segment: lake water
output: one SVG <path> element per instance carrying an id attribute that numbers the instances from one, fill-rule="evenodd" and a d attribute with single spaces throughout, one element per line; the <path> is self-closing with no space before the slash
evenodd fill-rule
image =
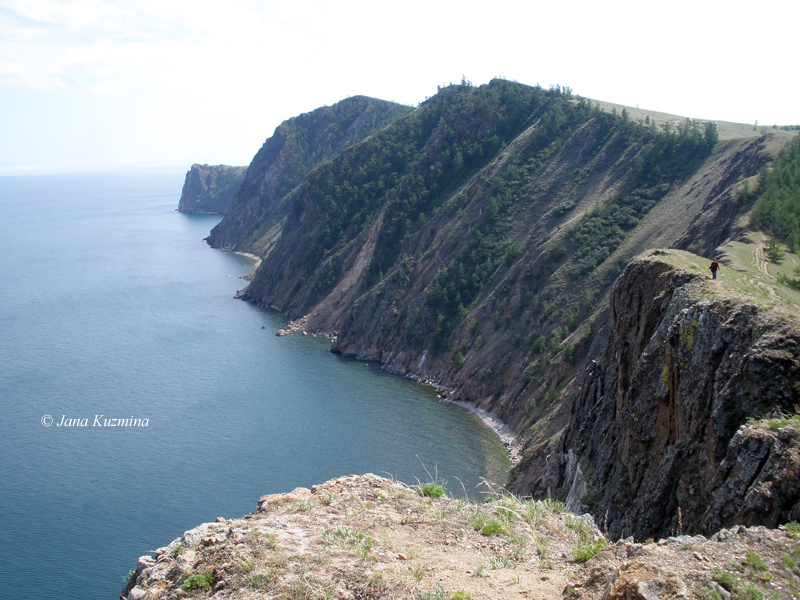
<path id="1" fill-rule="evenodd" d="M 482 478 L 504 482 L 509 464 L 500 441 L 476 417 L 452 405 L 438 402 L 431 388 L 383 372 L 376 366 L 330 354 L 327 340 L 301 336 L 277 337 L 273 333 L 287 322 L 278 314 L 232 299 L 253 263 L 240 256 L 212 249 L 202 241 L 220 218 L 176 213 L 184 172 L 172 169 L 71 176 L 0 177 L 0 515 L 0 600 L 116 599 L 138 557 L 164 545 L 188 529 L 221 516 L 231 519 L 251 512 L 262 494 L 288 491 L 352 473 L 388 474 L 411 485 L 438 473 L 452 492 L 472 491 Z M 147 427 L 99 427 L 94 419 L 146 419 Z M 64 417 L 86 426 L 58 426 Z"/>

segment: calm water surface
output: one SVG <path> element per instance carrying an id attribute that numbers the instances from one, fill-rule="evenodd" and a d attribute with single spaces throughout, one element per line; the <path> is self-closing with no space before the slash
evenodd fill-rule
<path id="1" fill-rule="evenodd" d="M 375 366 L 329 354 L 327 341 L 304 336 L 276 337 L 273 333 L 286 323 L 282 316 L 231 298 L 253 265 L 243 257 L 211 249 L 202 240 L 220 218 L 176 213 L 184 172 L 175 170 L 143 170 L 118 174 L 0 178 L 0 515 L 0 600 L 116 598 L 138 556 L 165 545 L 187 529 L 220 516 L 231 518 L 251 512 L 261 495 L 310 486 L 336 476 L 368 472 L 391 475 L 407 483 L 429 480 L 422 463 L 446 481 L 450 490 L 473 489 L 482 478 L 503 482 L 509 465 L 499 440 L 473 416 L 451 405 L 438 403 L 432 389 L 385 373 Z M 95 416 L 148 419 L 148 427 L 116 428 L 93 426 Z M 89 420 L 86 427 L 57 427 L 63 418 Z M 48 428 L 42 424 L 46 414 L 54 420 Z"/>

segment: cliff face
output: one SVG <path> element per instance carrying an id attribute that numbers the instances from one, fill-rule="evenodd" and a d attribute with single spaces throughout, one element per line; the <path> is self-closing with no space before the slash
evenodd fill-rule
<path id="1" fill-rule="evenodd" d="M 561 435 L 554 452 L 530 452 L 515 474 L 517 488 L 569 498 L 574 509 L 589 508 L 598 520 L 607 523 L 611 537 L 633 535 L 639 538 L 668 535 L 680 531 L 709 533 L 734 524 L 763 524 L 771 526 L 800 518 L 800 432 L 796 427 L 770 428 L 768 421 L 747 423 L 748 417 L 792 413 L 800 401 L 800 325 L 796 317 L 740 294 L 734 285 L 675 268 L 674 256 L 684 260 L 689 255 L 656 251 L 650 257 L 631 263 L 614 286 L 609 303 L 608 342 L 598 360 L 589 363 L 571 400 L 570 423 Z"/>
<path id="2" fill-rule="evenodd" d="M 357 95 L 329 107 L 322 107 L 283 122 L 267 140 L 252 161 L 229 213 L 212 231 L 208 239 L 209 244 L 215 247 L 266 255 L 280 235 L 282 227 L 291 208 L 291 193 L 314 168 L 338 155 L 342 150 L 359 142 L 409 111 L 410 107 Z"/>
<path id="3" fill-rule="evenodd" d="M 187 173 L 178 207 L 179 211 L 185 213 L 199 213 L 224 214 L 233 201 L 244 179 L 247 167 L 234 167 L 222 165 L 213 166 L 194 164 Z"/>
<path id="4" fill-rule="evenodd" d="M 449 87 L 408 116 L 315 170 L 291 197 L 292 205 L 279 239 L 243 295 L 247 300 L 286 311 L 292 319 L 305 315 L 308 328 L 339 333 L 334 351 L 384 363 L 388 370 L 438 382 L 452 390 L 452 397 L 474 401 L 528 436 L 527 427 L 547 413 L 562 427 L 567 414 L 552 409 L 595 348 L 604 300 L 624 265 L 636 254 L 655 247 L 713 248 L 721 232 L 736 234 L 736 220 L 742 211 L 734 196 L 745 178 L 752 177 L 769 159 L 763 138 L 721 141 L 709 155 L 696 131 L 690 142 L 594 109 L 591 104 L 557 93 L 506 82 L 496 82 L 480 88 Z"/>
<path id="5" fill-rule="evenodd" d="M 209 238 L 212 245 L 260 253 L 265 258 L 242 296 L 249 301 L 280 309 L 312 331 L 338 332 L 332 351 L 382 363 L 387 370 L 439 383 L 450 398 L 470 401 L 500 417 L 526 441 L 524 459 L 511 475 L 511 489 L 524 493 L 550 493 L 609 521 L 612 532 L 644 536 L 680 530 L 708 531 L 734 523 L 770 523 L 797 517 L 795 437 L 744 421 L 767 411 L 791 411 L 797 401 L 794 320 L 771 320 L 732 292 L 726 300 L 701 298 L 691 277 L 664 259 L 635 263 L 611 290 L 631 259 L 652 248 L 682 248 L 710 256 L 724 241 L 744 237 L 739 190 L 766 165 L 790 134 L 772 131 L 757 137 L 719 139 L 713 124 L 632 122 L 627 114 L 608 113 L 570 93 L 496 80 L 482 87 L 449 86 L 411 112 L 384 104 L 387 127 L 374 128 L 374 100 L 356 98 L 285 122 L 255 157 L 235 203 Z"/>

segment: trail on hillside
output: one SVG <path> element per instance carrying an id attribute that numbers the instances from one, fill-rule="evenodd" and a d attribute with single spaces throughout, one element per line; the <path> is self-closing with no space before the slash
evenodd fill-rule
<path id="1" fill-rule="evenodd" d="M 753 253 L 754 264 L 757 270 L 767 275 L 769 275 L 766 256 L 764 250 L 764 245 L 765 237 L 763 233 L 761 233 L 761 241 L 754 246 Z"/>

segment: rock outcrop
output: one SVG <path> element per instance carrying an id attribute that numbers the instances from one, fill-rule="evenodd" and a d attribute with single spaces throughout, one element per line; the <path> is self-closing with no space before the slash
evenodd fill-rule
<path id="1" fill-rule="evenodd" d="M 185 213 L 224 214 L 235 198 L 244 179 L 248 167 L 243 167 L 219 165 L 214 166 L 194 164 L 187 173 L 178 207 L 179 211 Z"/>
<path id="2" fill-rule="evenodd" d="M 581 500 L 597 519 L 607 522 L 611 537 L 634 535 L 638 540 L 681 532 L 710 533 L 735 524 L 774 526 L 800 517 L 800 431 L 794 426 L 776 428 L 769 418 L 793 413 L 800 402 L 800 328 L 797 317 L 762 299 L 750 297 L 733 285 L 676 267 L 674 261 L 692 258 L 678 251 L 658 252 L 630 264 L 615 285 L 610 298 L 607 343 L 599 359 L 588 365 L 571 400 L 570 419 L 554 450 L 529 452 L 526 461 L 517 468 L 515 488 L 562 497 L 582 485 Z"/>
<path id="3" fill-rule="evenodd" d="M 590 600 L 676 598 L 774 597 L 791 599 L 800 587 L 800 539 L 796 530 L 737 527 L 717 533 L 713 538 L 681 536 L 644 544 L 624 539 L 611 546 L 589 518 L 567 514 L 560 502 L 523 500 L 505 494 L 480 505 L 445 497 L 433 499 L 410 487 L 372 475 L 341 477 L 311 488 L 261 497 L 257 508 L 243 519 L 221 519 L 195 527 L 150 556 L 142 556 L 121 596 L 121 600 L 171 600 L 189 596 L 221 599 L 362 599 L 521 600 L 558 598 Z"/>

